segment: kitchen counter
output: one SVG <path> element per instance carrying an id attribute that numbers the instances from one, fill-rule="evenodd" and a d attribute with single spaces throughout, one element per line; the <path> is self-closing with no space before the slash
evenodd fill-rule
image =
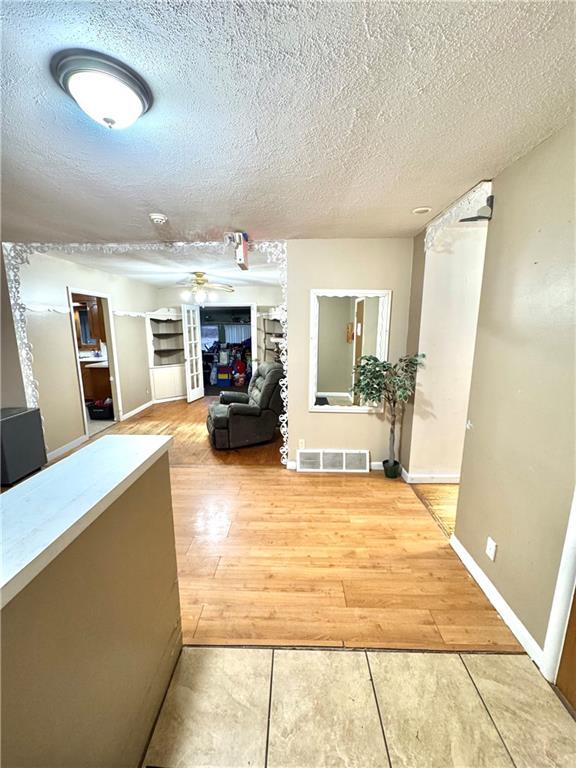
<path id="1" fill-rule="evenodd" d="M 168 455 L 170 436 L 108 435 L 88 445 L 2 494 L 3 539 L 0 682 L 2 741 L 0 762 L 6 766 L 54 768 L 138 768 L 182 646 L 182 641 Z"/>
<path id="2" fill-rule="evenodd" d="M 81 364 L 86 363 L 108 362 L 108 359 L 106 358 L 101 357 L 97 356 L 94 356 L 90 357 L 79 357 L 78 359 Z"/>
<path id="3" fill-rule="evenodd" d="M 109 435 L 101 438 L 51 466 L 2 494 L 2 529 L 1 602 L 2 608 L 34 578 L 163 454 L 167 451 L 172 438 L 163 436 Z"/>
<path id="4" fill-rule="evenodd" d="M 86 368 L 93 369 L 101 369 L 103 368 L 108 369 L 109 367 L 108 361 L 102 361 L 104 362 L 91 363 L 86 365 Z"/>

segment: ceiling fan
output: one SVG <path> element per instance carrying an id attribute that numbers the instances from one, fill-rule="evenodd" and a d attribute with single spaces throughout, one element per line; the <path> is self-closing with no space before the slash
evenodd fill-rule
<path id="1" fill-rule="evenodd" d="M 234 292 L 234 287 L 230 284 L 211 282 L 206 275 L 206 273 L 201 271 L 195 271 L 185 280 L 178 284 L 184 286 L 186 290 L 183 293 L 183 298 L 188 298 L 193 297 L 196 302 L 203 302 L 207 298 L 211 298 L 209 294 L 215 291 Z M 184 296 L 187 292 L 189 296 Z"/>

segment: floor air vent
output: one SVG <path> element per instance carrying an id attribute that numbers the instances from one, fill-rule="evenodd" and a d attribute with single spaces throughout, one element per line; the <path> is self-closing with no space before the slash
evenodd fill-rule
<path id="1" fill-rule="evenodd" d="M 297 471 L 302 472 L 368 472 L 370 468 L 369 451 L 365 450 L 343 450 L 321 449 L 304 449 L 297 451 Z"/>

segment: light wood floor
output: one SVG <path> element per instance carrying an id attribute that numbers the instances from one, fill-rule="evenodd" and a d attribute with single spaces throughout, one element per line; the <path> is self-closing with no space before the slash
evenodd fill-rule
<path id="1" fill-rule="evenodd" d="M 415 484 L 411 486 L 415 493 L 432 515 L 446 535 L 449 537 L 454 532 L 458 499 L 459 484 L 443 484 Z"/>
<path id="2" fill-rule="evenodd" d="M 310 475 L 287 471 L 279 465 L 278 444 L 229 452 L 212 451 L 205 431 L 206 399 L 189 406 L 179 402 L 156 406 L 104 433 L 173 434 L 175 439 L 170 458 L 184 640 L 185 644 L 264 645 L 374 647 L 411 649 L 520 651 L 518 644 L 456 556 L 440 528 L 408 484 L 398 480 L 387 480 L 380 472 L 367 475 Z"/>
<path id="3" fill-rule="evenodd" d="M 170 449 L 170 462 L 172 466 L 183 465 L 218 466 L 222 465 L 245 466 L 260 465 L 280 466 L 279 450 L 281 445 L 280 435 L 272 442 L 264 445 L 226 451 L 215 451 L 209 443 L 206 427 L 206 420 L 208 404 L 217 401 L 217 397 L 206 397 L 189 404 L 182 400 L 154 405 L 137 415 L 108 429 L 104 434 L 163 434 L 173 436 L 173 443 Z"/>

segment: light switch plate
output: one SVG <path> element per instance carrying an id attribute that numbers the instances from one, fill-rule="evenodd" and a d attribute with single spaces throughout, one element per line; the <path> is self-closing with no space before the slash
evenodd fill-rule
<path id="1" fill-rule="evenodd" d="M 305 449 L 305 440 L 303 439 L 299 439 L 298 444 L 298 448 L 301 449 Z"/>
<path id="2" fill-rule="evenodd" d="M 486 548 L 486 555 L 493 561 L 495 560 L 497 551 L 497 544 L 491 537 L 487 537 Z"/>

